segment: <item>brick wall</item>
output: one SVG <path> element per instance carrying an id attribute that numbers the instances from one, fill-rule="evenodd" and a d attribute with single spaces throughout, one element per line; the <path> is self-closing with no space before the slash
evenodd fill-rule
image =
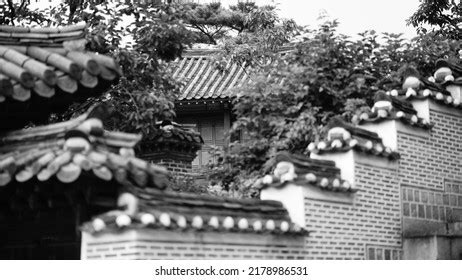
<path id="1" fill-rule="evenodd" d="M 403 216 L 408 219 L 443 223 L 457 221 L 462 221 L 462 115 L 452 111 L 448 108 L 443 107 L 430 110 L 430 121 L 436 125 L 428 135 L 420 136 L 400 131 L 398 135 L 398 148 L 402 157 L 399 163 L 400 183 L 402 190 L 402 200 Z"/>
<path id="2" fill-rule="evenodd" d="M 444 191 L 435 191 L 410 187 L 402 187 L 403 209 L 403 216 L 412 218 L 445 222 L 461 221 L 462 201 L 462 182 L 460 181 L 445 180 L 444 185 Z"/>
<path id="3" fill-rule="evenodd" d="M 125 242 L 120 242 L 96 244 L 92 244 L 87 250 L 87 259 L 218 259 L 298 259 L 306 259 L 301 248 L 282 248 L 271 246 L 239 245 L 205 244 L 156 242 L 150 241 L 127 241 Z"/>
<path id="4" fill-rule="evenodd" d="M 306 217 L 306 224 L 309 230 L 315 231 L 306 239 L 307 258 L 316 259 L 401 259 L 402 252 L 400 194 L 396 170 L 359 163 L 355 163 L 355 186 L 361 190 L 357 193 L 353 204 L 316 201 L 305 197 Z"/>
<path id="5" fill-rule="evenodd" d="M 154 162 L 155 163 L 163 166 L 167 168 L 172 174 L 186 176 L 186 175 L 190 175 L 192 172 L 192 166 L 191 162 L 179 161 L 180 160 L 168 159 L 163 158 L 159 160 Z"/>
<path id="6" fill-rule="evenodd" d="M 102 236 L 94 236 L 84 233 L 82 241 L 82 259 L 218 259 L 305 259 L 306 252 L 303 246 L 303 237 L 296 238 L 290 237 L 278 237 L 276 242 L 270 235 L 264 234 L 257 235 L 253 234 L 206 233 L 201 234 L 149 230 L 145 232 L 141 229 L 136 233 L 132 232 L 124 233 L 106 234 Z"/>

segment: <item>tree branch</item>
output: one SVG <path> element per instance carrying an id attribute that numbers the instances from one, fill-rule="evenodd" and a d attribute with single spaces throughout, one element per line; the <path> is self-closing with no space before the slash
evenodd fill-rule
<path id="1" fill-rule="evenodd" d="M 14 20 L 16 16 L 14 5 L 12 0 L 7 0 L 10 11 L 11 24 L 14 25 Z"/>
<path id="2" fill-rule="evenodd" d="M 197 29 L 202 33 L 208 37 L 212 44 L 216 45 L 217 44 L 215 40 L 212 35 L 208 33 L 205 29 L 200 26 L 196 24 L 191 24 L 192 27 Z"/>
<path id="3" fill-rule="evenodd" d="M 18 12 L 20 15 L 23 9 L 24 7 L 25 9 L 25 4 L 29 1 L 27 0 L 22 0 L 22 1 L 18 9 Z"/>

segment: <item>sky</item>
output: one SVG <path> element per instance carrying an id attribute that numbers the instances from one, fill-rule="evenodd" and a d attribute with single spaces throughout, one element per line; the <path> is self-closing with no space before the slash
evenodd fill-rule
<path id="1" fill-rule="evenodd" d="M 412 15 L 417 9 L 419 5 L 419 0 L 255 0 L 256 4 L 271 3 L 278 3 L 279 13 L 282 17 L 289 18 L 293 18 L 298 24 L 316 27 L 319 14 L 325 12 L 331 19 L 338 19 L 340 24 L 339 31 L 344 34 L 354 36 L 358 33 L 368 30 L 373 29 L 380 32 L 403 33 L 405 37 L 410 38 L 416 36 L 415 29 L 411 26 L 406 26 L 406 19 Z M 225 5 L 230 3 L 234 4 L 237 0 L 222 0 L 221 2 Z"/>
<path id="2" fill-rule="evenodd" d="M 372 29 L 380 32 L 403 33 L 406 38 L 411 38 L 417 35 L 415 29 L 411 26 L 406 26 L 406 19 L 410 17 L 417 9 L 419 5 L 419 0 L 251 0 L 260 5 L 265 4 L 277 4 L 279 15 L 285 18 L 291 18 L 301 25 L 308 25 L 313 28 L 317 26 L 320 13 L 325 13 L 332 19 L 338 19 L 340 24 L 338 30 L 342 33 L 353 37 L 358 33 Z M 206 3 L 219 1 L 225 6 L 232 4 L 236 4 L 237 0 L 192 0 L 196 2 Z M 30 3 L 37 5 L 49 4 L 49 0 L 34 0 Z M 51 0 L 50 2 L 57 3 L 63 0 Z"/>

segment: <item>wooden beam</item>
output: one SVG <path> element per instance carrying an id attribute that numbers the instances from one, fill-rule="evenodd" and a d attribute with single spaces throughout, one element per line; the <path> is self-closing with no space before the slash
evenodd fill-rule
<path id="1" fill-rule="evenodd" d="M 229 133 L 231 124 L 230 119 L 230 112 L 229 108 L 225 108 L 223 112 L 224 120 L 224 129 L 225 137 L 224 141 L 225 145 L 224 144 L 226 150 L 229 145 Z"/>

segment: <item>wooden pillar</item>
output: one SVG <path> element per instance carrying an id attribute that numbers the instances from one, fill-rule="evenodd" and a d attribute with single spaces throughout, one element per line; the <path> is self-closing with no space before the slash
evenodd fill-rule
<path id="1" fill-rule="evenodd" d="M 225 138 L 224 145 L 226 151 L 229 145 L 229 140 L 230 136 L 229 133 L 231 124 L 230 119 L 230 112 L 229 105 L 228 103 L 224 103 L 224 108 L 223 112 L 224 118 L 224 128 Z"/>

